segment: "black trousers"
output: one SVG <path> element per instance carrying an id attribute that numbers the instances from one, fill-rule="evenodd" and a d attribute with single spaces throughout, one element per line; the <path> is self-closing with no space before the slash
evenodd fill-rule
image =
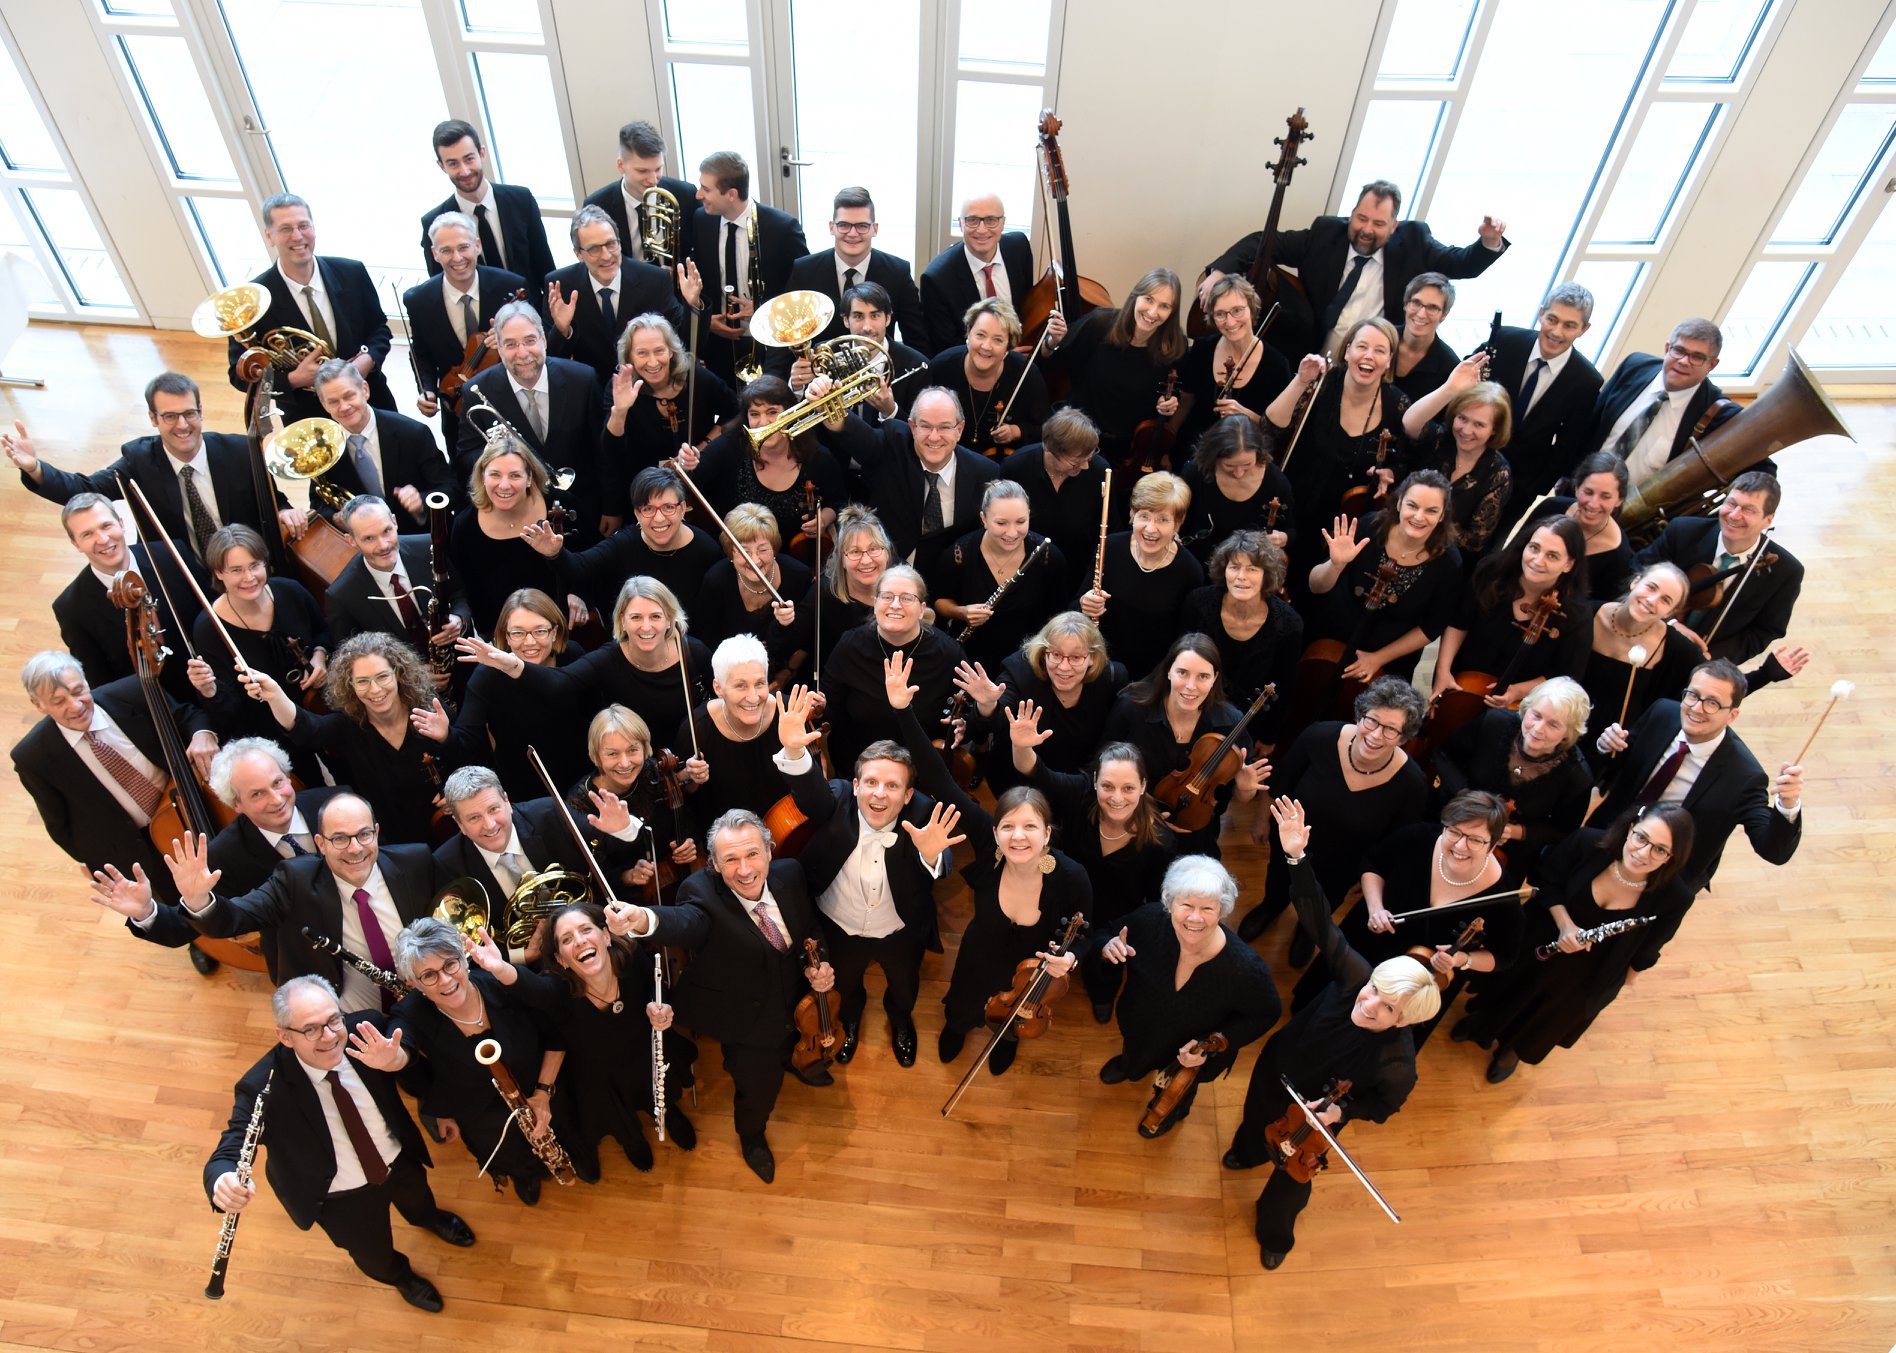
<path id="1" fill-rule="evenodd" d="M 429 1184 L 425 1168 L 410 1151 L 398 1157 L 384 1182 L 328 1195 L 317 1214 L 317 1223 L 337 1247 L 344 1250 L 364 1274 L 379 1282 L 397 1286 L 414 1273 L 406 1255 L 394 1248 L 389 1210 L 392 1205 L 411 1225 L 430 1229 L 442 1215 Z"/>
<path id="2" fill-rule="evenodd" d="M 1261 1249 L 1279 1253 L 1289 1253 L 1294 1247 L 1294 1227 L 1297 1217 L 1309 1203 L 1313 1183 L 1296 1181 L 1284 1168 L 1274 1167 L 1256 1202 L 1254 1232 Z"/>
<path id="3" fill-rule="evenodd" d="M 734 1122 L 740 1141 L 762 1138 L 782 1086 L 790 1040 L 768 1046 L 722 1043 L 723 1066 L 734 1082 Z"/>
<path id="4" fill-rule="evenodd" d="M 823 927 L 841 1001 L 840 1017 L 845 1024 L 858 1024 L 868 1001 L 864 977 L 870 965 L 881 967 L 886 983 L 883 1005 L 892 1028 L 913 1027 L 913 1011 L 918 999 L 921 967 L 928 937 L 906 926 L 887 936 L 878 938 L 849 935 L 825 916 Z"/>

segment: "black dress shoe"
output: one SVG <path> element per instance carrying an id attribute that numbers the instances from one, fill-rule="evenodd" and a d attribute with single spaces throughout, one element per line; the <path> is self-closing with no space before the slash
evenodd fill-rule
<path id="1" fill-rule="evenodd" d="M 994 1075 L 1001 1075 L 1013 1065 L 1019 1049 L 1019 1039 L 1004 1038 L 999 1040 L 988 1060 L 988 1071 Z"/>
<path id="2" fill-rule="evenodd" d="M 215 973 L 220 966 L 218 960 L 197 945 L 192 944 L 187 947 L 188 956 L 193 967 L 200 975 L 209 976 Z"/>
<path id="3" fill-rule="evenodd" d="M 537 1176 L 523 1175 L 515 1175 L 512 1181 L 514 1191 L 523 1204 L 530 1207 L 538 1205 L 541 1195 L 541 1180 Z"/>
<path id="4" fill-rule="evenodd" d="M 1096 1000 L 1092 1002 L 1092 1012 L 1096 1023 L 1105 1024 L 1111 1020 L 1113 1011 L 1113 1001 L 1109 998 L 1104 1000 Z"/>
<path id="5" fill-rule="evenodd" d="M 475 1236 L 470 1227 L 458 1215 L 439 1209 L 436 1218 L 427 1228 L 440 1238 L 457 1247 L 471 1247 L 475 1242 Z"/>
<path id="6" fill-rule="evenodd" d="M 743 1159 L 748 1168 L 767 1184 L 774 1182 L 775 1168 L 774 1156 L 767 1142 L 762 1137 L 749 1142 L 741 1142 Z"/>
<path id="7" fill-rule="evenodd" d="M 402 1297 L 408 1304 L 429 1312 L 439 1312 L 445 1307 L 440 1293 L 430 1281 L 421 1275 L 412 1272 L 396 1286 Z"/>
<path id="8" fill-rule="evenodd" d="M 1300 926 L 1292 938 L 1288 950 L 1288 961 L 1292 967 L 1301 969 L 1307 966 L 1316 956 L 1316 944 Z"/>
<path id="9" fill-rule="evenodd" d="M 944 1027 L 938 1039 L 938 1058 L 943 1063 L 951 1063 L 958 1057 L 964 1046 L 967 1032 Z"/>
<path id="10" fill-rule="evenodd" d="M 1130 1078 L 1128 1071 L 1120 1057 L 1115 1056 L 1102 1065 L 1098 1074 L 1102 1084 L 1113 1085 L 1123 1083 Z"/>
<path id="11" fill-rule="evenodd" d="M 576 1178 L 588 1184 L 597 1184 L 601 1177 L 600 1165 L 596 1155 L 584 1157 L 568 1152 Z"/>
<path id="12" fill-rule="evenodd" d="M 1519 1059 L 1515 1054 L 1496 1052 L 1491 1058 L 1485 1074 L 1486 1081 L 1490 1084 L 1498 1084 L 1509 1078 L 1518 1069 Z"/>
<path id="13" fill-rule="evenodd" d="M 1472 1017 L 1465 1016 L 1452 1027 L 1450 1034 L 1451 1041 L 1456 1043 L 1477 1042 L 1473 1031 Z"/>
<path id="14" fill-rule="evenodd" d="M 1226 1151 L 1221 1160 L 1223 1167 L 1228 1170 L 1235 1171 L 1242 1171 L 1254 1168 L 1262 1162 L 1248 1160 L 1241 1156 L 1235 1146 Z"/>
<path id="15" fill-rule="evenodd" d="M 814 1087 L 826 1087 L 834 1084 L 834 1077 L 822 1062 L 818 1061 L 807 1068 L 798 1068 L 792 1065 L 792 1074 L 804 1084 Z"/>
<path id="16" fill-rule="evenodd" d="M 895 1058 L 898 1064 L 904 1068 L 913 1067 L 917 1059 L 918 1046 L 917 1033 L 914 1025 L 910 1024 L 892 1029 L 892 1042 Z"/>
<path id="17" fill-rule="evenodd" d="M 630 1163 L 641 1172 L 650 1172 L 654 1166 L 654 1156 L 649 1142 L 645 1139 L 642 1129 L 635 1125 L 632 1129 L 632 1140 L 621 1145 Z"/>
<path id="18" fill-rule="evenodd" d="M 1238 937 L 1248 942 L 1256 940 L 1266 929 L 1271 918 L 1266 915 L 1264 906 L 1261 902 L 1250 910 L 1241 918 L 1237 928 Z"/>
<path id="19" fill-rule="evenodd" d="M 669 1104 L 665 1111 L 665 1126 L 668 1137 L 680 1150 L 689 1151 L 694 1150 L 697 1143 L 697 1135 L 694 1126 L 679 1107 Z"/>
<path id="20" fill-rule="evenodd" d="M 835 1057 L 836 1063 L 845 1065 L 852 1061 L 857 1052 L 860 1032 L 860 1020 L 853 1022 L 843 1022 L 844 1040 Z"/>
<path id="21" fill-rule="evenodd" d="M 1260 1260 L 1264 1268 L 1268 1271 L 1273 1271 L 1280 1267 L 1287 1257 L 1285 1253 L 1260 1249 Z"/>

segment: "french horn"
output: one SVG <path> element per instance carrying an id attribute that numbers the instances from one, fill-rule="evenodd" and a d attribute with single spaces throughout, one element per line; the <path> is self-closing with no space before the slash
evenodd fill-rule
<path id="1" fill-rule="evenodd" d="M 258 339 L 254 330 L 271 303 L 268 289 L 260 283 L 245 282 L 220 290 L 199 303 L 192 313 L 191 328 L 202 337 L 232 339 L 244 348 L 238 363 L 238 375 L 251 380 L 264 364 L 283 370 L 292 370 L 312 355 L 321 360 L 333 355 L 326 342 L 306 330 L 287 326 L 269 330 Z"/>
<path id="2" fill-rule="evenodd" d="M 322 477 L 339 462 L 346 448 L 348 435 L 342 424 L 327 418 L 314 417 L 299 420 L 266 437 L 263 444 L 265 465 L 274 478 L 307 481 L 311 493 L 333 509 L 339 509 L 348 501 L 349 495 Z"/>

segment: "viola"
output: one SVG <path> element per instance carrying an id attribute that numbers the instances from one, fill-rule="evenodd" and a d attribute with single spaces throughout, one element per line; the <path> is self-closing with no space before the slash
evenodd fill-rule
<path id="1" fill-rule="evenodd" d="M 1282 151 L 1272 167 L 1273 193 L 1258 251 L 1248 276 L 1266 306 L 1295 298 L 1302 313 L 1297 317 L 1306 327 L 1314 324 L 1314 315 L 1297 276 L 1275 265 L 1274 258 L 1284 197 L 1296 168 L 1308 162 L 1298 154 L 1304 141 L 1315 140 L 1301 106 L 1287 118 L 1287 136 L 1272 140 Z M 1215 331 L 1202 302 L 1195 298 L 1187 317 L 1187 334 L 1193 338 L 1205 336 Z M 1308 342 L 1292 342 L 1293 349 L 1301 351 L 1311 346 Z"/>
<path id="2" fill-rule="evenodd" d="M 1050 260 L 1046 271 L 1019 304 L 1025 346 L 1036 346 L 1049 318 L 1058 309 L 1071 327 L 1093 310 L 1113 305 L 1110 294 L 1101 283 L 1079 274 L 1068 207 L 1069 181 L 1057 137 L 1064 124 L 1050 110 L 1043 110 L 1039 123 L 1042 168 L 1057 215 L 1058 256 Z"/>
<path id="3" fill-rule="evenodd" d="M 794 1012 L 797 1041 L 791 1052 L 792 1065 L 800 1072 L 820 1064 L 826 1066 L 835 1060 L 844 1040 L 840 1011 L 840 994 L 832 990 L 825 993 L 810 992 L 799 1001 Z M 817 939 L 809 938 L 802 945 L 806 968 L 814 969 L 827 959 Z"/>
<path id="4" fill-rule="evenodd" d="M 1195 1084 L 1203 1066 L 1185 1066 L 1175 1058 L 1170 1066 L 1155 1078 L 1153 1094 L 1138 1127 L 1139 1134 L 1147 1140 L 1160 1136 L 1188 1090 Z M 1215 1032 L 1192 1044 L 1191 1051 L 1196 1056 L 1210 1058 L 1222 1053 L 1229 1048 L 1229 1041 L 1222 1033 Z"/>
<path id="5" fill-rule="evenodd" d="M 646 763 L 656 785 L 658 801 L 667 808 L 675 826 L 685 806 L 685 790 L 680 775 L 681 763 L 676 754 L 667 749 L 656 749 Z M 662 904 L 671 902 L 690 869 L 672 860 L 668 850 L 661 850 L 655 833 L 650 833 L 653 852 L 654 874 L 650 885 L 657 901 Z"/>
<path id="6" fill-rule="evenodd" d="M 1451 956 L 1469 952 L 1474 948 L 1485 926 L 1485 918 L 1475 917 L 1465 927 L 1446 951 Z M 1452 972 L 1442 972 L 1434 969 L 1431 962 L 1437 950 L 1427 945 L 1415 945 L 1406 950 L 1407 956 L 1415 959 L 1429 969 L 1439 988 L 1446 989 L 1452 982 L 1456 974 Z"/>
<path id="7" fill-rule="evenodd" d="M 1137 465 L 1142 473 L 1151 471 L 1169 456 L 1173 440 L 1170 420 L 1155 413 L 1154 417 L 1141 421 L 1134 429 L 1130 450 L 1126 463 L 1127 469 Z M 1179 374 L 1176 369 L 1168 369 L 1157 402 L 1176 398 Z"/>
<path id="8" fill-rule="evenodd" d="M 1328 1166 L 1327 1155 L 1329 1147 L 1327 1141 L 1310 1127 L 1300 1106 L 1292 1102 L 1280 1118 L 1266 1128 L 1266 1138 L 1276 1162 L 1297 1182 L 1307 1183 Z M 1352 1086 L 1350 1079 L 1331 1080 L 1319 1101 L 1309 1107 L 1319 1116 L 1331 1107 L 1344 1101 Z"/>
<path id="9" fill-rule="evenodd" d="M 1068 951 L 1089 926 L 1085 917 L 1077 913 L 1061 921 L 1062 934 L 1047 946 L 1047 959 L 1031 958 L 1023 960 L 1017 965 L 1010 988 L 989 998 L 984 1011 L 986 1021 L 1008 1027 L 1019 1038 L 1036 1038 L 1046 1033 L 1052 1024 L 1051 1005 L 1066 994 L 1070 985 L 1070 975 L 1054 976 L 1050 970 L 1050 962 Z"/>
<path id="10" fill-rule="evenodd" d="M 1258 694 L 1236 725 L 1225 734 L 1205 733 L 1195 740 L 1187 765 L 1163 777 L 1153 791 L 1153 798 L 1168 810 L 1167 819 L 1174 828 L 1186 832 L 1199 831 L 1210 824 L 1217 810 L 1216 790 L 1234 779 L 1245 760 L 1238 744 L 1254 719 L 1276 698 L 1276 685 L 1270 682 Z"/>
<path id="11" fill-rule="evenodd" d="M 442 374 L 437 383 L 438 392 L 457 416 L 461 413 L 464 386 L 474 377 L 498 362 L 498 352 L 485 343 L 485 332 L 468 335 L 461 361 Z M 506 301 L 527 301 L 527 291 L 523 288 L 515 291 Z"/>

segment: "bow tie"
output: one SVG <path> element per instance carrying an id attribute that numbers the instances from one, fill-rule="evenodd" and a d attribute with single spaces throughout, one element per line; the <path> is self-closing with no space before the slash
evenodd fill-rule
<path id="1" fill-rule="evenodd" d="M 880 831 L 865 829 L 862 833 L 861 839 L 863 844 L 872 843 L 877 844 L 886 850 L 893 847 L 897 842 L 898 838 L 896 832 L 892 830 Z"/>

